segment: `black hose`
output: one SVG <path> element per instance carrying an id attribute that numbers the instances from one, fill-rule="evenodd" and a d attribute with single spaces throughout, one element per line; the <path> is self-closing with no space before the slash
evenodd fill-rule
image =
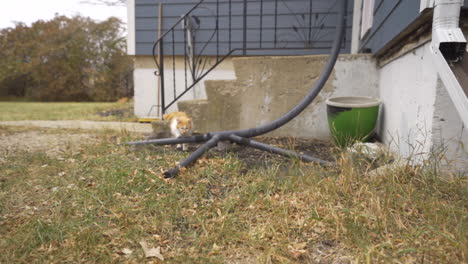
<path id="1" fill-rule="evenodd" d="M 219 136 L 215 135 L 209 140 L 204 144 L 201 146 L 194 152 L 182 161 L 175 167 L 165 172 L 164 173 L 164 178 L 172 178 L 176 176 L 180 170 L 180 168 L 186 167 L 196 160 L 201 156 L 208 150 L 213 147 L 217 145 L 217 144 L 220 140 Z"/>

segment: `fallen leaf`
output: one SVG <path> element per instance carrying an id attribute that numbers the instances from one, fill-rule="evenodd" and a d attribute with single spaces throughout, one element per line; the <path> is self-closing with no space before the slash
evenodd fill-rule
<path id="1" fill-rule="evenodd" d="M 116 228 L 114 228 L 112 229 L 106 230 L 102 233 L 106 236 L 112 238 L 118 236 L 120 232 L 120 230 Z"/>
<path id="2" fill-rule="evenodd" d="M 120 255 L 128 255 L 132 254 L 133 251 L 131 249 L 127 248 L 124 248 L 116 252 Z"/>
<path id="3" fill-rule="evenodd" d="M 303 242 L 301 243 L 295 243 L 288 246 L 288 250 L 291 255 L 292 256 L 296 259 L 300 258 L 303 255 L 308 251 L 305 249 L 307 245 L 307 242 Z"/>
<path id="4" fill-rule="evenodd" d="M 140 244 L 145 254 L 145 257 L 148 258 L 155 257 L 161 260 L 162 261 L 164 261 L 164 258 L 160 251 L 160 247 L 154 248 L 149 248 L 149 247 L 146 241 L 142 241 L 138 244 Z"/>
<path id="5" fill-rule="evenodd" d="M 305 249 L 307 245 L 307 242 L 302 242 L 300 243 L 295 243 L 290 246 L 296 249 Z"/>
<path id="6" fill-rule="evenodd" d="M 152 174 L 156 176 L 159 176 L 159 174 L 155 172 L 150 168 L 148 168 L 147 171 Z"/>
<path id="7" fill-rule="evenodd" d="M 212 247 L 214 251 L 218 251 L 223 248 L 219 246 L 215 243 L 214 243 Z"/>

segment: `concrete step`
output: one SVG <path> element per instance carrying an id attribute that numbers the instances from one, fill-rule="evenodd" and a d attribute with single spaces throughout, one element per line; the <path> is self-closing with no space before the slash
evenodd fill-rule
<path id="1" fill-rule="evenodd" d="M 253 76 L 261 76 L 265 79 L 275 74 L 284 77 L 288 75 L 288 73 L 297 73 L 298 69 L 301 70 L 310 67 L 316 67 L 313 65 L 324 64 L 329 56 L 325 55 L 310 55 L 308 56 L 269 56 L 247 57 L 236 57 L 232 59 L 236 77 L 238 81 L 248 81 Z"/>
<path id="2" fill-rule="evenodd" d="M 196 132 L 203 133 L 207 132 L 212 128 L 209 121 L 210 117 L 209 110 L 208 108 L 209 104 L 208 100 L 204 99 L 198 99 L 196 100 L 192 100 L 178 101 L 178 107 L 179 111 L 182 111 L 188 114 L 192 119 L 194 126 L 194 131 Z"/>
<path id="3" fill-rule="evenodd" d="M 238 95 L 239 90 L 237 89 L 238 81 L 238 80 L 208 80 L 204 82 L 205 85 L 205 89 L 208 100 L 212 100 L 211 101 L 215 100 L 220 96 L 238 96 Z"/>

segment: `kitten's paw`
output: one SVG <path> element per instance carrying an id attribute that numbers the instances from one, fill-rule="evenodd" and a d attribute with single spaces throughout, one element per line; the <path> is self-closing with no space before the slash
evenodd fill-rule
<path id="1" fill-rule="evenodd" d="M 177 144 L 176 147 L 177 150 L 181 150 L 183 148 L 181 144 Z"/>
<path id="2" fill-rule="evenodd" d="M 183 144 L 182 146 L 182 150 L 184 151 L 188 151 L 188 145 L 187 144 Z"/>

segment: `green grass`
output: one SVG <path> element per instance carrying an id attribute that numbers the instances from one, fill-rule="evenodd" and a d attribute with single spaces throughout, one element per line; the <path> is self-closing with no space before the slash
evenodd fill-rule
<path id="1" fill-rule="evenodd" d="M 11 154 L 0 167 L 0 263 L 28 263 L 33 262 L 56 263 L 143 263 L 150 260 L 159 263 L 156 258 L 146 259 L 139 243 L 144 240 L 154 247 L 160 247 L 166 263 L 319 263 L 327 263 L 339 259 L 365 263 L 466 263 L 467 237 L 467 179 L 434 174 L 419 168 L 406 168 L 384 176 L 368 177 L 344 158 L 339 162 L 337 168 L 323 169 L 313 165 L 287 161 L 276 163 L 268 168 L 246 168 L 234 153 L 202 159 L 173 180 L 165 180 L 160 177 L 161 171 L 172 166 L 186 155 L 168 147 L 146 147 L 135 150 L 115 143 L 136 139 L 128 134 L 99 133 L 100 143 L 85 147 L 78 153 L 72 153 L 59 159 L 47 157 L 41 152 Z M 129 256 L 121 253 L 125 247 L 133 251 Z M 49 133 L 73 133 L 49 129 Z M 15 133 L 11 129 L 2 133 Z"/>
<path id="2" fill-rule="evenodd" d="M 135 121 L 136 119 L 133 115 L 133 104 L 129 103 L 77 102 L 16 102 L 0 102 L 0 121 L 34 120 L 85 120 L 108 121 Z M 123 116 L 98 116 L 98 112 L 117 109 L 124 110 L 125 112 Z"/>

